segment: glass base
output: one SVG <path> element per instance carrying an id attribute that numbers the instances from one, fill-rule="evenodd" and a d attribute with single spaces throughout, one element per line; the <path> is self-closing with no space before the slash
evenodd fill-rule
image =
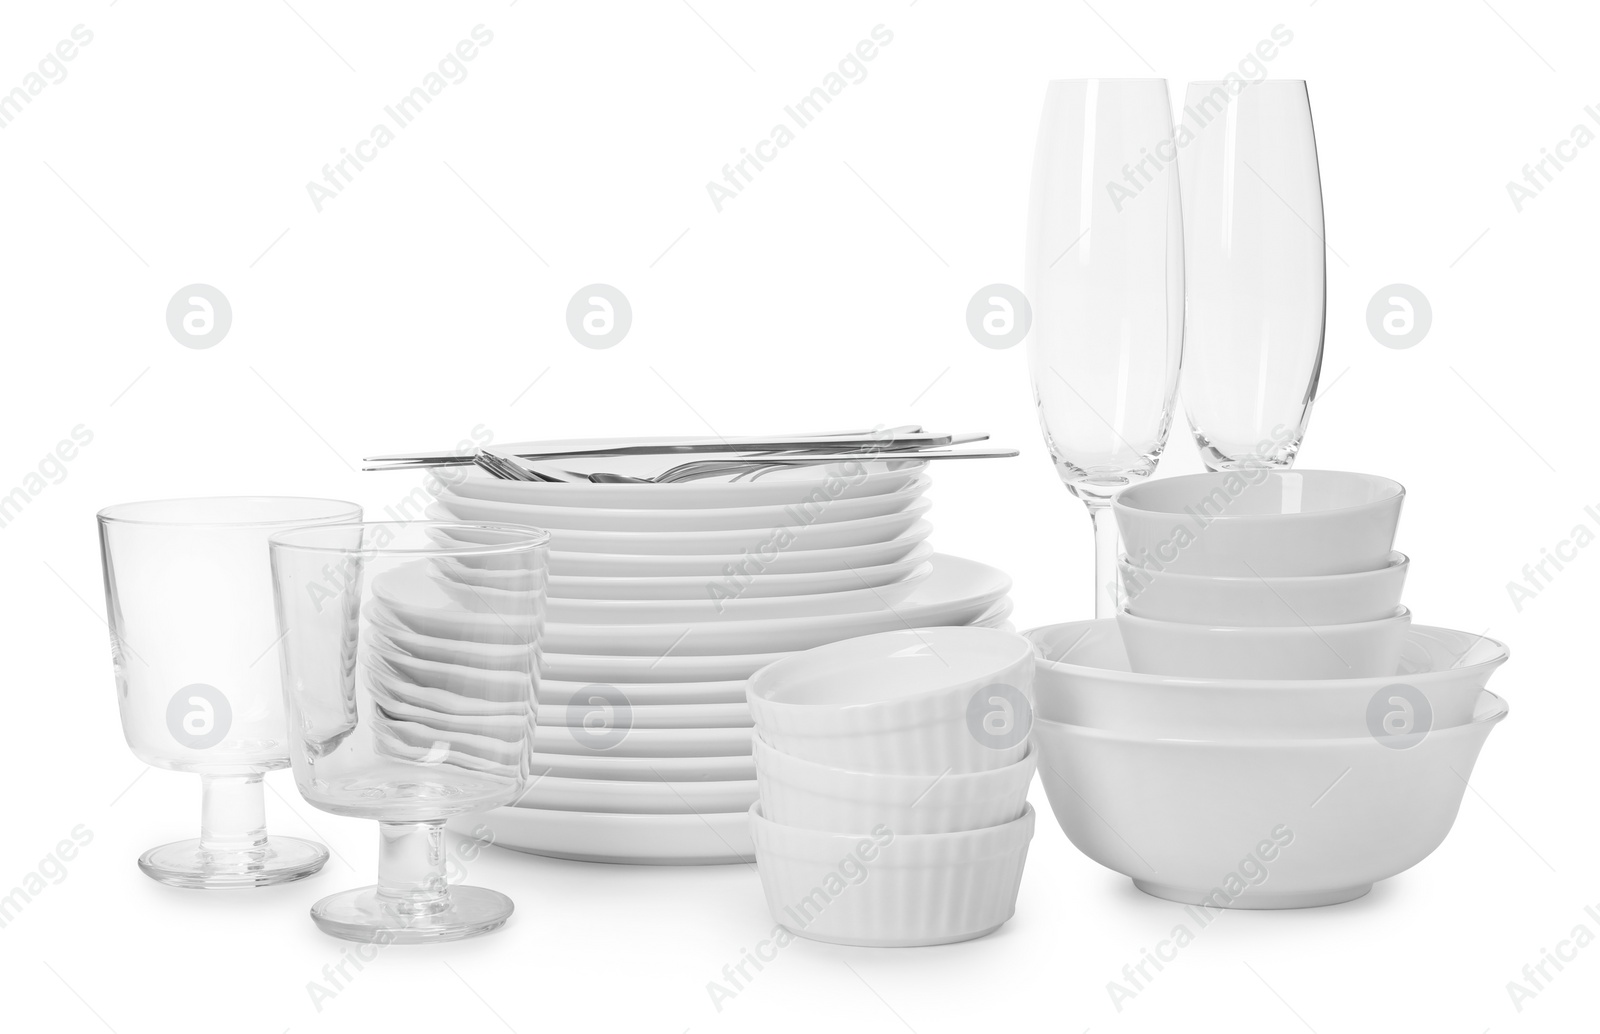
<path id="1" fill-rule="evenodd" d="M 323 932 L 348 940 L 384 944 L 430 943 L 462 939 L 493 931 L 505 925 L 514 910 L 514 902 L 504 894 L 483 888 L 467 886 L 451 886 L 442 909 L 426 914 L 401 914 L 379 901 L 376 885 L 330 895 L 317 902 L 311 909 L 312 919 Z"/>
<path id="2" fill-rule="evenodd" d="M 241 889 L 269 886 L 296 881 L 318 873 L 330 854 L 324 845 L 291 837 L 271 836 L 262 848 L 246 852 L 220 851 L 203 847 L 201 839 L 190 839 L 153 848 L 139 858 L 138 865 L 145 874 L 166 885 L 192 889 Z"/>

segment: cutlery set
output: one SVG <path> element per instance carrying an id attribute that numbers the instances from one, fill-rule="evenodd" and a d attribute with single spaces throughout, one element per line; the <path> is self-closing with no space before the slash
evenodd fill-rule
<path id="1" fill-rule="evenodd" d="M 446 879 L 446 828 L 529 854 L 593 862 L 673 865 L 754 862 L 774 921 L 799 937 L 864 946 L 930 945 L 983 937 L 1012 917 L 1037 816 L 1026 799 L 1036 770 L 1060 828 L 1083 853 L 1155 896 L 1209 908 L 1293 908 L 1347 901 L 1425 858 L 1448 834 L 1481 745 L 1508 707 L 1484 687 L 1509 651 L 1493 639 L 1414 623 L 1401 598 L 1410 560 L 1392 549 L 1405 489 L 1372 474 L 1294 470 L 1320 371 L 1324 298 L 1320 187 L 1304 83 L 1191 84 L 1187 111 L 1226 106 L 1228 115 L 1175 135 L 1163 80 L 1052 82 L 1037 149 L 1029 232 L 1030 367 L 1046 445 L 1062 480 L 1088 505 L 1096 534 L 1095 618 L 1015 631 L 1006 573 L 931 545 L 933 460 L 1011 458 L 980 433 L 942 434 L 908 426 L 816 434 L 551 441 L 372 457 L 367 470 L 461 469 L 428 482 L 433 501 L 420 522 L 365 522 L 355 503 L 277 496 L 131 502 L 100 511 L 99 527 L 119 705 L 129 746 L 148 764 L 202 776 L 201 837 L 146 851 L 140 869 L 170 886 L 219 889 L 290 883 L 318 872 L 327 849 L 265 832 L 261 777 L 285 766 L 315 808 L 380 824 L 378 882 L 317 900 L 311 918 L 332 936 L 379 943 L 443 942 L 499 929 L 514 911 L 505 894 Z M 1208 474 L 1148 481 L 1165 446 L 1179 384 Z M 1142 157 L 1177 139 L 1172 161 Z"/>

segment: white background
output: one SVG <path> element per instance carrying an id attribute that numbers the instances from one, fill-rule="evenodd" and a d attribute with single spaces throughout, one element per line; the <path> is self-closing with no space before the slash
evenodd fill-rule
<path id="1" fill-rule="evenodd" d="M 1588 148 L 1518 213 L 1504 185 L 1590 117 L 1596 12 L 1568 3 L 1245 2 L 859 3 L 394 4 L 256 0 L 237 4 L 9 4 L 0 24 L 0 90 L 10 90 L 79 23 L 95 38 L 0 134 L 0 309 L 6 360 L 0 492 L 10 491 L 79 423 L 94 439 L 0 534 L 7 711 L 0 891 L 20 881 L 78 823 L 95 839 L 0 935 L 0 1014 L 7 1029 L 284 1031 L 419 1027 L 494 1030 L 1114 1030 L 1571 1030 L 1600 1005 L 1600 947 L 1590 946 L 1518 1013 L 1505 985 L 1580 922 L 1600 894 L 1594 812 L 1594 620 L 1600 549 L 1587 551 L 1518 613 L 1505 586 L 1600 504 L 1591 448 L 1599 147 Z M 1488 743 L 1450 838 L 1430 859 L 1344 907 L 1222 917 L 1118 1013 L 1105 987 L 1182 916 L 1077 853 L 1043 809 L 1014 920 L 993 937 L 953 947 L 883 952 L 796 942 L 719 1014 L 705 985 L 771 929 L 753 868 L 656 869 L 575 864 L 489 851 L 471 877 L 517 899 L 512 925 L 474 943 L 387 950 L 318 1013 L 305 988 L 346 946 L 317 932 L 305 911 L 318 896 L 374 878 L 374 828 L 311 810 L 282 772 L 268 779 L 271 828 L 323 838 L 336 854 L 317 879 L 264 892 L 205 894 L 161 888 L 133 865 L 142 849 L 196 832 L 196 779 L 144 769 L 124 746 L 113 697 L 93 513 L 110 502 L 195 493 L 287 493 L 355 498 L 376 512 L 411 489 L 410 476 L 357 473 L 363 454 L 453 445 L 480 423 L 498 438 L 721 432 L 904 423 L 989 431 L 1021 459 L 937 468 L 936 544 L 1012 572 L 1019 628 L 1089 615 L 1089 524 L 1048 466 L 1031 409 L 1023 349 L 986 350 L 967 333 L 964 307 L 980 285 L 1020 281 L 1031 156 L 1045 81 L 1087 75 L 1221 78 L 1279 23 L 1294 32 L 1270 74 L 1310 81 L 1326 203 L 1329 295 L 1323 386 L 1300 465 L 1382 472 L 1410 489 L 1398 545 L 1415 557 L 1407 598 L 1420 620 L 1509 640 L 1514 658 L 1495 680 L 1513 712 Z M 854 84 L 718 214 L 704 189 L 880 23 L 895 36 Z M 319 213 L 305 189 L 480 23 L 495 35 L 455 83 Z M 564 326 L 567 299 L 593 281 L 617 285 L 633 303 L 633 330 L 612 350 L 580 348 Z M 182 348 L 164 323 L 168 299 L 194 282 L 216 285 L 232 302 L 233 327 L 215 348 Z M 1433 328 L 1416 348 L 1383 348 L 1366 329 L 1368 299 L 1398 281 L 1431 299 Z M 1180 421 L 1159 474 L 1199 469 Z"/>

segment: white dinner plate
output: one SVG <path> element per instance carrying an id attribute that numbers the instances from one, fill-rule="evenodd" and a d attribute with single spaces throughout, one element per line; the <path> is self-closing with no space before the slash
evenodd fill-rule
<path id="1" fill-rule="evenodd" d="M 495 846 L 552 857 L 584 861 L 642 864 L 712 864 L 753 861 L 754 855 L 748 812 L 693 814 L 624 814 L 500 807 L 486 813 L 461 816 L 446 823 L 451 830 L 471 836 L 478 826 L 488 826 Z"/>
<path id="2" fill-rule="evenodd" d="M 767 528 L 704 531 L 621 532 L 550 529 L 550 549 L 554 551 L 636 555 L 733 554 L 766 554 L 860 545 L 891 540 L 925 517 L 933 503 L 924 497 L 893 514 L 827 523 L 807 523 L 800 518 Z M 492 513 L 482 504 L 443 495 L 425 511 L 429 519 L 535 526 Z"/>
<path id="3" fill-rule="evenodd" d="M 655 729 L 619 726 L 601 729 L 550 725 L 537 727 L 534 736 L 534 749 L 542 754 L 618 757 L 663 758 L 740 756 L 752 753 L 753 728 L 681 728 Z"/>
<path id="4" fill-rule="evenodd" d="M 551 576 L 655 577 L 720 576 L 735 572 L 747 576 L 773 577 L 801 573 L 845 572 L 891 563 L 904 559 L 932 533 L 932 523 L 922 519 L 895 537 L 867 544 L 826 549 L 802 549 L 768 550 L 756 553 L 692 554 L 612 554 L 550 550 L 549 559 Z"/>
<path id="5" fill-rule="evenodd" d="M 600 780 L 545 776 L 533 779 L 513 806 L 531 809 L 649 814 L 685 814 L 726 813 L 749 808 L 759 794 L 756 780 L 738 780 L 691 782 Z"/>
<path id="6" fill-rule="evenodd" d="M 637 683 L 618 681 L 599 684 L 587 681 L 565 681 L 552 678 L 541 678 L 537 692 L 540 703 L 555 706 L 564 706 L 576 700 L 588 701 L 598 687 L 619 691 L 630 704 L 636 707 L 650 707 L 657 706 L 678 708 L 704 706 L 746 705 L 745 680 L 741 678 L 726 681 Z"/>
<path id="7" fill-rule="evenodd" d="M 754 758 L 749 755 L 732 755 L 709 757 L 652 758 L 549 754 L 533 753 L 530 759 L 531 777 L 544 775 L 605 780 L 694 782 L 755 779 Z"/>
<path id="8" fill-rule="evenodd" d="M 808 617 L 881 608 L 902 601 L 933 574 L 932 547 L 918 547 L 925 561 L 907 570 L 901 579 L 889 585 L 858 584 L 844 590 L 785 596 L 744 596 L 742 583 L 728 579 L 704 582 L 697 598 L 669 600 L 597 599 L 549 599 L 545 607 L 550 622 L 626 625 L 642 623 L 743 620 L 792 617 Z"/>
<path id="9" fill-rule="evenodd" d="M 482 486 L 518 484 L 514 482 L 471 479 L 454 489 L 448 488 L 437 498 L 484 515 L 475 519 L 555 529 L 626 532 L 688 532 L 745 529 L 767 529 L 813 523 L 831 523 L 897 513 L 916 501 L 931 484 L 931 476 L 922 472 L 893 492 L 855 497 L 830 497 L 821 482 L 806 501 L 763 506 L 736 506 L 708 508 L 602 508 L 565 505 L 546 505 L 498 499 L 481 493 Z"/>
<path id="10" fill-rule="evenodd" d="M 907 576 L 933 556 L 933 547 L 925 541 L 912 547 L 904 557 L 891 563 L 826 571 L 773 574 L 752 565 L 747 573 L 732 574 L 724 570 L 715 574 L 683 576 L 557 576 L 549 579 L 548 591 L 551 601 L 636 601 L 705 601 L 734 595 L 740 599 L 812 595 L 873 587 L 903 586 Z"/>
<path id="11" fill-rule="evenodd" d="M 734 702 L 693 704 L 637 704 L 625 692 L 622 696 L 627 713 L 626 722 L 635 730 L 750 728 L 754 724 L 747 702 L 742 699 Z M 567 702 L 541 703 L 537 711 L 539 726 L 579 727 L 594 721 L 597 709 L 608 706 L 616 706 L 614 697 L 591 694 L 587 697 L 578 694 L 578 701 L 589 700 L 593 703 Z"/>
<path id="12" fill-rule="evenodd" d="M 618 625 L 547 621 L 540 644 L 553 654 L 607 654 L 617 656 L 690 656 L 803 650 L 837 640 L 901 628 L 969 624 L 1010 591 L 1011 579 L 1001 570 L 963 558 L 938 553 L 932 558 L 933 574 L 898 600 L 889 602 L 867 590 L 860 606 L 848 612 L 746 620 L 712 619 Z"/>

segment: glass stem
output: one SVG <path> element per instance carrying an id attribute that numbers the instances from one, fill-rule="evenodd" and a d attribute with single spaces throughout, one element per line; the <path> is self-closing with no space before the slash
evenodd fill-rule
<path id="1" fill-rule="evenodd" d="M 443 820 L 427 822 L 380 822 L 380 856 L 376 894 L 383 909 L 403 917 L 423 917 L 441 912 L 449 907 Z"/>
<path id="2" fill-rule="evenodd" d="M 1119 536 L 1109 499 L 1085 498 L 1093 528 L 1094 540 L 1094 602 L 1096 619 L 1114 617 L 1120 606 L 1120 593 L 1118 573 Z"/>
<path id="3" fill-rule="evenodd" d="M 202 850 L 221 855 L 260 854 L 268 844 L 265 822 L 263 772 L 257 771 L 231 774 L 202 774 L 202 810 L 200 843 Z"/>

